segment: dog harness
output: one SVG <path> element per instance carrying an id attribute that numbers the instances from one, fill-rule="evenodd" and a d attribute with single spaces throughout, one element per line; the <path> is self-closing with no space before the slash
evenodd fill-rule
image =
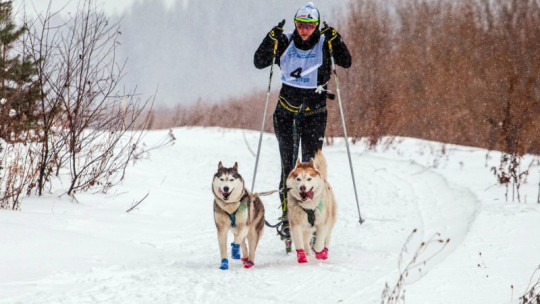
<path id="1" fill-rule="evenodd" d="M 236 223 L 236 214 L 240 209 L 244 210 L 247 209 L 247 203 L 249 200 L 249 195 L 245 194 L 240 201 L 241 203 L 234 213 L 232 213 L 230 214 L 223 210 L 229 216 L 231 223 L 232 228 L 234 228 L 237 226 Z M 247 201 L 246 199 L 247 197 Z"/>
<path id="2" fill-rule="evenodd" d="M 308 221 L 311 225 L 313 228 L 315 221 L 315 212 L 318 208 L 321 212 L 323 209 L 323 205 L 321 200 L 315 209 L 311 210 L 312 209 L 305 209 L 302 207 L 300 207 L 302 210 L 306 212 L 308 217 Z"/>

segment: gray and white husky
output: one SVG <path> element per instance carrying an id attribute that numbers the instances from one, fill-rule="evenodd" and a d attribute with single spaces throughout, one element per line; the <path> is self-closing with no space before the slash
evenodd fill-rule
<path id="1" fill-rule="evenodd" d="M 309 163 L 302 163 L 298 159 L 295 167 L 288 176 L 286 183 L 288 188 L 287 197 L 288 218 L 290 226 L 291 238 L 297 252 L 297 259 L 299 263 L 307 263 L 306 253 L 308 256 L 310 252 L 310 241 L 314 231 L 316 231 L 316 240 L 313 248 L 316 258 L 322 260 L 326 260 L 328 256 L 328 249 L 330 238 L 336 219 L 336 204 L 333 192 L 331 187 L 327 180 L 327 163 L 320 149 Z"/>
<path id="2" fill-rule="evenodd" d="M 221 264 L 220 269 L 224 270 L 228 269 L 227 236 L 229 230 L 233 231 L 234 240 L 231 244 L 231 257 L 234 259 L 241 259 L 245 268 L 250 268 L 254 266 L 255 254 L 258 243 L 262 235 L 265 221 L 264 216 L 264 206 L 259 198 L 252 199 L 245 187 L 244 181 L 242 177 L 238 172 L 238 165 L 236 162 L 232 168 L 223 167 L 221 160 L 218 165 L 218 169 L 213 178 L 212 185 L 212 189 L 214 197 L 214 218 L 218 236 L 218 240 L 221 257 Z M 242 252 L 242 259 L 240 256 L 240 248 Z M 246 237 L 248 246 L 246 246 Z"/>

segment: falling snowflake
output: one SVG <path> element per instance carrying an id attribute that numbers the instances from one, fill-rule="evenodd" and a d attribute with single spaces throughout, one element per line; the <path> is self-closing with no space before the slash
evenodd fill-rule
<path id="1" fill-rule="evenodd" d="M 12 109 L 9 111 L 9 116 L 12 117 L 18 116 L 17 115 L 17 114 L 16 110 Z"/>
<path id="2" fill-rule="evenodd" d="M 2 105 L 6 104 L 7 100 L 6 98 L 2 98 L 1 100 L 0 98 L 0 104 Z"/>

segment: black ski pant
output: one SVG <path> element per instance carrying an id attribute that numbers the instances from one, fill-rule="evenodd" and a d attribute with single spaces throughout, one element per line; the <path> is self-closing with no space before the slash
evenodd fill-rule
<path id="1" fill-rule="evenodd" d="M 284 190 L 280 192 L 280 199 L 282 203 L 283 211 L 284 216 L 287 210 L 286 199 L 287 195 L 286 190 L 286 179 L 290 172 L 294 169 L 299 153 L 299 147 L 301 147 L 302 157 L 301 162 L 309 162 L 318 150 L 322 149 L 327 120 L 327 113 L 326 108 L 321 109 L 314 113 L 307 113 L 303 112 L 295 113 L 290 112 L 278 106 L 273 115 L 274 130 L 278 141 L 281 159 L 281 176 L 279 188 Z"/>

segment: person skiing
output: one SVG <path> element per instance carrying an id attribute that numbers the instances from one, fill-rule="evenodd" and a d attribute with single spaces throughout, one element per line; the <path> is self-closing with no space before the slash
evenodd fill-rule
<path id="1" fill-rule="evenodd" d="M 283 33 L 283 22 L 272 28 L 263 40 L 254 55 L 254 64 L 256 68 L 262 69 L 271 65 L 275 55 L 275 61 L 282 71 L 281 81 L 282 85 L 276 107 L 273 116 L 274 131 L 278 141 L 281 160 L 281 175 L 279 185 L 282 208 L 282 225 L 278 231 L 285 243 L 287 252 L 291 252 L 291 245 L 289 229 L 287 218 L 287 203 L 286 178 L 294 167 L 301 147 L 302 162 L 308 162 L 323 145 L 327 119 L 326 99 L 335 97 L 326 89 L 331 73 L 331 57 L 329 44 L 331 42 L 335 64 L 348 69 L 351 65 L 351 56 L 339 33 L 334 28 L 326 26 L 320 30 L 320 15 L 318 10 L 311 1 L 297 11 L 294 18 L 295 28 L 293 32 Z M 274 56 L 274 47 L 277 42 L 277 50 Z"/>

